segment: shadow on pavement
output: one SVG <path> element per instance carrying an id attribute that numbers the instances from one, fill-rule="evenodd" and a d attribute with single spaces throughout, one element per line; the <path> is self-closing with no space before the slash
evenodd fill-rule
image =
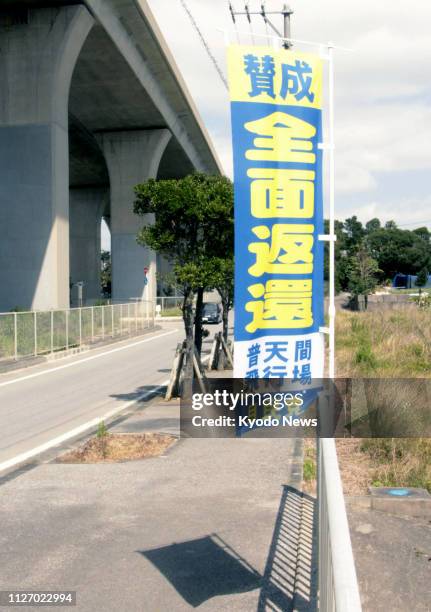
<path id="1" fill-rule="evenodd" d="M 155 549 L 138 551 L 160 571 L 189 605 L 197 607 L 209 599 L 218 596 L 246 592 L 259 588 L 261 589 L 257 608 L 258 612 L 263 612 L 268 610 L 283 611 L 315 612 L 317 608 L 317 548 L 315 500 L 307 495 L 290 486 L 284 486 L 265 569 L 263 577 L 243 558 L 216 534 Z"/>
<path id="2" fill-rule="evenodd" d="M 262 587 L 258 605 L 258 612 L 273 610 L 314 612 L 317 608 L 317 513 L 315 509 L 316 502 L 312 497 L 289 486 L 284 486 L 264 574 Z"/>
<path id="3" fill-rule="evenodd" d="M 144 556 L 165 576 L 187 603 L 193 607 L 197 607 L 209 599 L 216 596 L 245 592 L 258 588 L 261 583 L 261 576 L 216 534 L 212 534 L 201 538 L 146 551 L 138 551 Z"/>
<path id="4" fill-rule="evenodd" d="M 134 400 L 140 402 L 145 402 L 151 399 L 157 395 L 163 395 L 165 391 L 161 389 L 159 385 L 145 385 L 137 388 L 132 392 L 120 394 L 113 394 L 109 396 L 112 398 L 121 401 L 130 401 Z"/>

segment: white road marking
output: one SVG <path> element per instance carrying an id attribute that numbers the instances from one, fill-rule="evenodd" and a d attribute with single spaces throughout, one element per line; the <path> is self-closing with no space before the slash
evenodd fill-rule
<path id="1" fill-rule="evenodd" d="M 145 399 L 151 395 L 155 394 L 168 384 L 168 379 L 153 389 L 145 392 L 133 399 L 109 411 L 102 416 L 93 419 L 57 437 L 50 440 L 45 443 L 1 463 L 0 464 L 0 473 L 3 471 L 22 463 L 33 457 L 46 451 L 82 433 L 99 425 L 100 422 L 108 419 L 120 412 L 126 409 L 137 402 Z"/>
<path id="2" fill-rule="evenodd" d="M 167 379 L 154 388 L 141 394 L 135 398 L 109 411 L 102 416 L 93 419 L 71 430 L 36 447 L 0 463 L 0 473 L 25 462 L 34 457 L 88 430 L 97 427 L 100 422 L 108 419 L 138 402 L 147 398 L 151 395 L 155 395 L 159 391 L 168 385 L 170 379 Z M 202 359 L 202 362 L 207 362 L 210 358 L 209 354 Z"/>
<path id="3" fill-rule="evenodd" d="M 151 338 L 147 338 L 134 343 L 112 349 L 103 353 L 99 353 L 82 359 L 53 368 L 14 379 L 8 381 L 0 382 L 0 387 L 2 387 L 24 381 L 41 376 L 54 372 L 68 368 L 112 354 L 118 352 L 126 350 L 135 346 L 155 340 L 172 334 L 178 332 L 178 328 L 167 332 L 165 332 L 156 336 L 152 336 Z"/>

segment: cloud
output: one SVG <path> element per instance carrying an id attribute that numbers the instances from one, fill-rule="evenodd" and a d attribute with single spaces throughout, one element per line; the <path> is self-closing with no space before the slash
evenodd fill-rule
<path id="1" fill-rule="evenodd" d="M 374 208 L 390 217 L 392 210 L 407 223 L 415 213 L 393 186 L 395 176 L 410 171 L 431 168 L 431 83 L 428 77 L 431 65 L 431 46 L 429 42 L 429 24 L 431 20 L 431 2 L 409 3 L 399 0 L 364 0 L 354 3 L 343 0 L 290 0 L 294 12 L 291 31 L 294 38 L 324 42 L 332 39 L 337 44 L 352 48 L 353 52 L 337 51 L 335 57 L 336 81 L 336 131 L 337 193 L 342 194 L 340 216 L 351 211 L 353 199 L 357 209 L 371 215 Z M 177 0 L 149 0 L 151 6 L 208 128 L 227 173 L 231 174 L 230 118 L 227 93 L 187 16 Z M 186 0 L 220 66 L 226 73 L 224 37 L 218 29 L 229 28 L 234 37 L 226 2 L 210 0 Z M 428 183 L 423 179 L 414 183 L 414 206 L 424 220 L 427 216 L 425 210 L 428 205 Z M 267 9 L 280 10 L 280 0 L 267 0 Z M 379 195 L 383 190 L 391 197 L 380 202 Z M 248 31 L 247 20 L 238 23 L 241 30 Z M 250 36 L 241 34 L 241 42 L 250 43 Z M 256 32 L 265 33 L 264 24 L 256 26 Z M 258 9 L 260 2 L 251 0 L 250 7 Z M 234 2 L 239 9 L 243 0 Z M 295 49 L 306 50 L 297 43 Z"/>
<path id="2" fill-rule="evenodd" d="M 431 214 L 426 210 L 431 208 L 431 196 L 423 199 L 407 199 L 401 203 L 391 205 L 390 209 L 385 206 L 383 202 L 376 200 L 359 204 L 348 204 L 343 209 L 343 214 L 339 217 L 343 219 L 356 215 L 361 222 L 365 223 L 376 216 L 383 224 L 390 220 L 394 220 L 402 229 L 413 229 L 417 227 L 425 225 L 431 226 Z M 405 215 L 408 210 L 408 217 Z"/>

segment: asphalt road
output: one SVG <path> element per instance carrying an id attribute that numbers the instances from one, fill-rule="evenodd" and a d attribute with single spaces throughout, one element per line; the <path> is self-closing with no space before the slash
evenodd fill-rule
<path id="1" fill-rule="evenodd" d="M 148 394 L 168 378 L 176 345 L 184 336 L 182 321 L 165 323 L 162 329 L 149 334 L 106 346 L 77 356 L 0 375 L 0 471 L 6 467 L 6 463 L 17 457 L 85 425 L 90 421 L 126 407 L 139 397 Z"/>

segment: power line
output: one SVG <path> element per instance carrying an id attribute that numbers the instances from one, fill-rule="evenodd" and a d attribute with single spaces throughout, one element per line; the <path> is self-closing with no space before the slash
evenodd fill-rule
<path id="1" fill-rule="evenodd" d="M 246 16 L 250 27 L 251 36 L 254 44 L 254 36 L 251 17 L 254 16 L 260 16 L 263 18 L 267 33 L 268 31 L 268 26 L 276 33 L 278 37 L 284 40 L 283 45 L 286 49 L 290 49 L 292 45 L 291 36 L 291 16 L 293 12 L 287 4 L 284 4 L 281 11 L 266 11 L 266 0 L 261 0 L 261 6 L 260 11 L 250 11 L 249 6 L 249 0 L 246 0 L 242 11 L 236 11 L 233 5 L 233 0 L 228 2 L 232 20 L 236 29 L 236 16 Z M 283 21 L 284 29 L 283 36 L 268 17 L 268 15 L 279 15 L 283 16 Z"/>
<path id="2" fill-rule="evenodd" d="M 414 225 L 425 224 L 431 224 L 431 218 L 430 220 L 418 221 L 411 222 L 402 224 L 399 224 L 398 227 L 402 227 Z"/>
<path id="3" fill-rule="evenodd" d="M 202 43 L 206 51 L 227 90 L 228 88 L 228 84 L 226 78 L 223 73 L 216 59 L 212 53 L 210 48 L 197 23 L 191 11 L 184 0 L 179 0 L 181 4 L 188 16 Z"/>

